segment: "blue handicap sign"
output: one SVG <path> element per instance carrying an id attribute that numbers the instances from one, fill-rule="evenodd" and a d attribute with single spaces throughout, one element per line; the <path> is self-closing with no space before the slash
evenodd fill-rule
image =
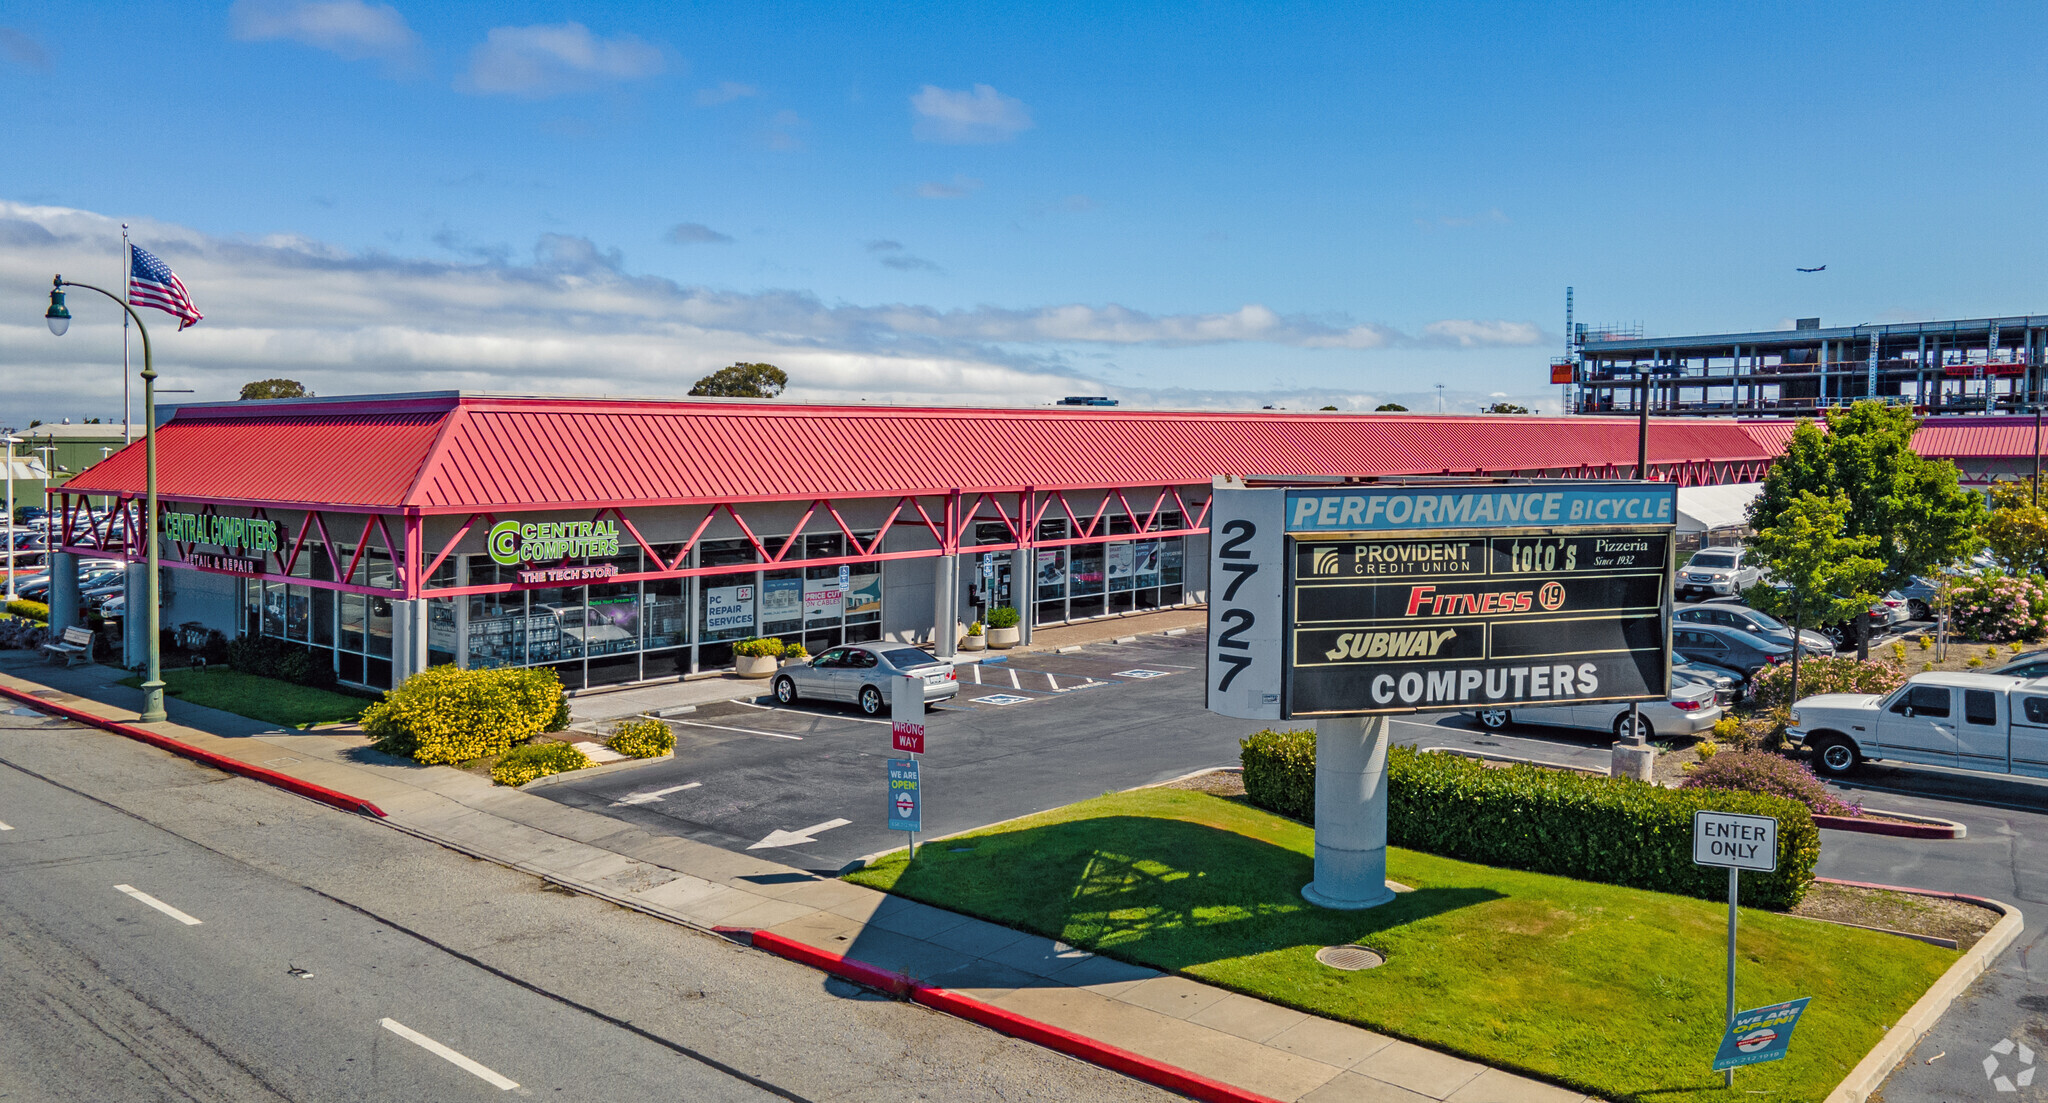
<path id="1" fill-rule="evenodd" d="M 887 766 L 889 783 L 888 798 L 887 825 L 890 829 L 908 831 L 921 831 L 921 797 L 919 785 L 919 762 L 914 759 L 888 759 Z"/>
<path id="2" fill-rule="evenodd" d="M 1792 1033 L 1810 998 L 1800 999 L 1739 1012 L 1725 1034 L 1712 1066 L 1716 1072 L 1785 1058 Z"/>

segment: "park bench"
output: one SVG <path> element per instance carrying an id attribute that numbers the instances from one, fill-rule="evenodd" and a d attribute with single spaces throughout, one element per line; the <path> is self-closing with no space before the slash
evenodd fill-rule
<path id="1" fill-rule="evenodd" d="M 81 661 L 92 661 L 94 634 L 90 629 L 75 626 L 64 629 L 60 641 L 44 644 L 41 649 L 52 661 L 60 657 L 64 659 L 67 667 Z"/>

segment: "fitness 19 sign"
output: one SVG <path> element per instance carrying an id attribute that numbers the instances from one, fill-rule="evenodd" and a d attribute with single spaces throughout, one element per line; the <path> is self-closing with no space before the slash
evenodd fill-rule
<path id="1" fill-rule="evenodd" d="M 527 523 L 508 520 L 497 523 L 488 532 L 487 549 L 493 561 L 504 566 L 518 566 L 525 563 L 557 561 L 568 558 L 617 556 L 621 550 L 617 522 L 607 520 L 572 522 L 549 522 Z"/>
<path id="2" fill-rule="evenodd" d="M 1225 480 L 1215 487 L 1211 515 L 1208 708 L 1228 715 L 1262 719 L 1661 699 L 1667 686 L 1671 535 L 1675 520 L 1675 487 L 1656 483 L 1548 483 L 1252 489 Z"/>

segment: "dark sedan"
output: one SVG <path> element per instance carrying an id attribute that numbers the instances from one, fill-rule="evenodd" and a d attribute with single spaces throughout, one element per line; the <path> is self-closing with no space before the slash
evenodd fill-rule
<path id="1" fill-rule="evenodd" d="M 1753 679 L 1759 670 L 1788 660 L 1791 652 L 1789 645 L 1778 644 L 1738 630 L 1717 625 L 1686 624 L 1673 627 L 1673 651 L 1678 657 L 1742 673 L 1746 679 Z"/>
<path id="2" fill-rule="evenodd" d="M 1678 608 L 1674 616 L 1679 625 L 1710 625 L 1733 629 L 1789 648 L 1794 633 L 1790 626 L 1770 615 L 1746 606 L 1727 603 L 1708 603 Z M 1809 630 L 1799 632 L 1805 656 L 1830 657 L 1835 654 L 1835 647 L 1823 634 Z"/>

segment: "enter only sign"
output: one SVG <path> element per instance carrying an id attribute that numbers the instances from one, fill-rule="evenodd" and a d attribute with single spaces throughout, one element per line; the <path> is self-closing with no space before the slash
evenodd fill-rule
<path id="1" fill-rule="evenodd" d="M 1768 872 L 1775 870 L 1778 846 L 1776 840 L 1778 821 L 1770 817 L 1703 811 L 1696 811 L 1694 818 L 1694 860 L 1696 864 L 1745 870 Z"/>

